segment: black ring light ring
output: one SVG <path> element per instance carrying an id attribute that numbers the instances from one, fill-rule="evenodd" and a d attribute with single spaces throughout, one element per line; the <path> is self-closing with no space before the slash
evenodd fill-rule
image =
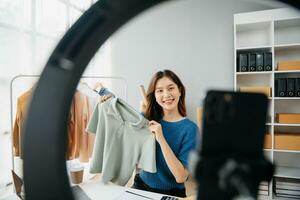
<path id="1" fill-rule="evenodd" d="M 24 172 L 25 196 L 27 200 L 62 199 L 73 199 L 68 180 L 65 162 L 65 155 L 67 136 L 67 131 L 66 126 L 68 119 L 69 110 L 73 95 L 81 76 L 87 65 L 101 45 L 120 27 L 132 18 L 143 11 L 157 4 L 168 0 L 100 0 L 86 11 L 64 36 L 57 46 L 46 64 L 34 93 L 28 112 L 29 114 L 25 125 L 23 142 Z M 285 0 L 284 2 L 292 4 L 294 1 Z"/>

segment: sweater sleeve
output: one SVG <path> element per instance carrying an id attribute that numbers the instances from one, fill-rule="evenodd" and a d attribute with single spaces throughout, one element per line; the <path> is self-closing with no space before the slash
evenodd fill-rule
<path id="1" fill-rule="evenodd" d="M 100 96 L 108 95 L 112 95 L 112 97 L 115 97 L 115 95 L 110 91 L 106 88 L 102 87 L 98 93 Z"/>
<path id="2" fill-rule="evenodd" d="M 197 139 L 196 138 L 199 131 L 197 126 L 195 125 L 188 127 L 184 136 L 182 140 L 181 147 L 178 156 L 178 158 L 186 169 L 188 166 L 188 159 L 189 154 L 191 151 L 196 149 L 196 143 Z"/>

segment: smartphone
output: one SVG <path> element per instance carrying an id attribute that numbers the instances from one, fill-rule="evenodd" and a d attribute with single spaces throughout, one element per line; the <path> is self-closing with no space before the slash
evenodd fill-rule
<path id="1" fill-rule="evenodd" d="M 204 104 L 202 127 L 202 144 L 200 147 L 200 160 L 197 165 L 196 176 L 199 183 L 197 199 L 202 200 L 220 199 L 224 200 L 237 199 L 241 197 L 247 197 L 251 199 L 255 199 L 259 182 L 264 179 L 267 181 L 271 179 L 273 172 L 272 164 L 265 160 L 263 153 L 263 147 L 268 105 L 268 99 L 264 94 L 248 93 L 225 91 L 209 91 L 205 99 Z"/>
<path id="2" fill-rule="evenodd" d="M 236 157 L 251 158 L 257 158 L 263 156 L 263 147 L 266 124 L 268 104 L 268 99 L 264 94 L 254 93 L 249 93 L 226 91 L 209 91 L 204 102 L 203 125 L 202 123 L 203 130 L 201 150 L 200 155 L 204 157 L 216 157 L 222 154 Z"/>

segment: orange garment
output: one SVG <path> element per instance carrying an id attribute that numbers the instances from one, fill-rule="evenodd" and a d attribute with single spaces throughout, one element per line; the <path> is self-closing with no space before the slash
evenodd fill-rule
<path id="1" fill-rule="evenodd" d="M 91 155 L 92 150 L 93 146 L 94 136 L 93 134 L 88 134 L 85 130 L 92 112 L 89 105 L 88 97 L 87 97 L 79 92 L 75 92 L 71 106 L 70 113 L 68 128 L 68 144 L 67 159 L 71 160 L 77 158 L 82 162 L 88 162 Z"/>
<path id="2" fill-rule="evenodd" d="M 69 116 L 69 121 L 67 125 L 68 135 L 67 148 L 66 157 L 67 155 L 67 160 L 70 160 L 75 159 L 75 153 L 77 148 L 76 145 L 77 144 L 76 141 L 78 140 L 76 135 L 75 132 L 75 105 L 74 98 L 71 104 Z"/>
<path id="3" fill-rule="evenodd" d="M 93 111 L 90 105 L 88 98 L 80 93 L 81 92 L 76 92 L 73 99 L 70 110 L 69 119 L 68 126 L 67 124 L 68 132 L 67 150 L 66 155 L 69 160 L 77 158 L 82 162 L 88 162 L 91 156 L 95 137 L 94 134 L 88 134 L 85 130 L 87 126 L 90 117 Z M 18 98 L 17 103 L 17 111 L 14 125 L 13 130 L 13 150 L 14 156 L 22 156 L 21 149 L 21 132 L 25 118 L 28 103 L 31 99 L 33 89 L 31 89 L 24 93 Z"/>
<path id="4" fill-rule="evenodd" d="M 17 100 L 17 109 L 16 116 L 13 129 L 13 152 L 14 156 L 21 156 L 22 158 L 21 145 L 21 132 L 23 129 L 23 125 L 26 115 L 28 103 L 31 99 L 33 91 L 33 89 L 30 89 L 30 90 L 22 94 Z"/>
<path id="5" fill-rule="evenodd" d="M 87 96 L 83 96 L 83 129 L 84 130 L 80 131 L 80 135 L 79 154 L 79 160 L 82 162 L 88 162 L 91 156 L 94 142 L 95 134 L 88 134 L 86 131 L 87 126 L 92 113 L 92 111 L 90 108 L 89 104 L 89 100 Z"/>

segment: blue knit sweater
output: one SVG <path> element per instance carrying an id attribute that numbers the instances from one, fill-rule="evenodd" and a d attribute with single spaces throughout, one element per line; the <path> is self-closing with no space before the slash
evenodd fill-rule
<path id="1" fill-rule="evenodd" d="M 175 122 L 170 122 L 162 120 L 160 121 L 165 139 L 176 156 L 181 162 L 185 168 L 187 168 L 188 162 L 188 155 L 190 151 L 196 149 L 196 139 L 198 131 L 198 128 L 196 124 L 190 120 L 185 118 L 185 119 Z M 140 174 L 141 179 L 150 187 L 163 190 L 167 190 L 175 188 L 181 189 L 185 187 L 183 183 L 180 184 L 176 182 L 175 178 L 169 169 L 164 158 L 162 151 L 158 143 L 156 141 L 156 159 L 157 173 L 150 173 L 145 171 L 141 171 Z"/>

